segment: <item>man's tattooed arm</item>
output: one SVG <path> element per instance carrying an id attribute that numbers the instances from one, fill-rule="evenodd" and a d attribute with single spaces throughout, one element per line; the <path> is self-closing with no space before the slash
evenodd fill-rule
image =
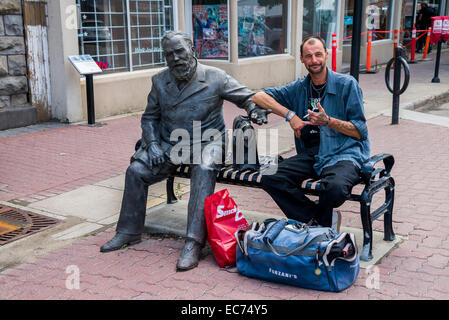
<path id="1" fill-rule="evenodd" d="M 359 140 L 361 138 L 360 134 L 358 130 L 354 125 L 354 124 L 348 121 L 345 121 L 334 118 L 331 117 L 328 126 L 333 129 L 345 135 L 355 138 Z"/>

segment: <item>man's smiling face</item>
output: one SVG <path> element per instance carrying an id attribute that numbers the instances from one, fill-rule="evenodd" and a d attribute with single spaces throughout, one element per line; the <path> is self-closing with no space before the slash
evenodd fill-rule
<path id="1" fill-rule="evenodd" d="M 301 61 L 309 72 L 311 74 L 318 74 L 324 71 L 326 65 L 326 61 L 328 57 L 328 52 L 320 41 L 316 39 L 311 39 L 303 45 L 303 51 L 301 57 Z"/>

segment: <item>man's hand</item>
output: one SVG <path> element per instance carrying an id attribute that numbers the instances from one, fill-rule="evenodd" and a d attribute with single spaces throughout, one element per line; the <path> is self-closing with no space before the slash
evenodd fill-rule
<path id="1" fill-rule="evenodd" d="M 151 166 L 153 165 L 157 166 L 161 164 L 165 163 L 165 158 L 164 153 L 160 145 L 157 141 L 152 141 L 149 145 L 147 152 L 148 152 L 148 156 L 150 161 L 149 165 Z"/>
<path id="2" fill-rule="evenodd" d="M 320 103 L 318 102 L 317 106 L 318 108 L 318 112 L 313 112 L 310 110 L 308 110 L 308 114 L 310 123 L 312 125 L 320 126 L 324 125 L 328 125 L 329 118 L 325 111 L 322 107 Z"/>
<path id="3" fill-rule="evenodd" d="M 272 110 L 270 109 L 266 110 L 257 106 L 256 107 L 256 108 L 251 111 L 249 115 L 250 120 L 254 123 L 258 124 L 259 125 L 266 124 L 268 121 L 267 117 L 270 112 L 271 114 Z"/>
<path id="4" fill-rule="evenodd" d="M 295 115 L 289 122 L 291 127 L 293 130 L 296 138 L 300 139 L 301 137 L 301 129 L 306 125 L 310 124 L 310 122 L 301 120 L 298 116 Z"/>
<path id="5" fill-rule="evenodd" d="M 356 139 L 361 139 L 360 133 L 353 123 L 349 121 L 345 121 L 334 118 L 329 117 L 325 112 L 319 102 L 318 105 L 318 112 L 313 112 L 308 109 L 308 113 L 310 124 L 320 126 L 327 126 L 332 129 L 340 133 Z"/>

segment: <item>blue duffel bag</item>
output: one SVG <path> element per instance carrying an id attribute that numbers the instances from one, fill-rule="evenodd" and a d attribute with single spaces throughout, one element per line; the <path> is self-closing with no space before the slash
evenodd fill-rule
<path id="1" fill-rule="evenodd" d="M 286 220 L 266 219 L 262 225 L 254 221 L 247 230 L 239 230 L 235 234 L 238 243 L 236 255 L 236 265 L 239 273 L 245 276 L 317 290 L 337 292 L 344 290 L 353 284 L 357 277 L 360 269 L 359 256 L 354 234 L 348 233 L 336 233 L 332 228 L 322 227 L 315 227 L 293 220 Z"/>

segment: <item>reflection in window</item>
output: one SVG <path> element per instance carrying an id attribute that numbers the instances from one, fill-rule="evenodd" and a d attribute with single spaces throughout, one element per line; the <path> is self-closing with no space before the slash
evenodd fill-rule
<path id="1" fill-rule="evenodd" d="M 344 11 L 344 28 L 343 43 L 346 44 L 350 44 L 352 41 L 353 20 L 354 10 L 354 0 L 346 0 L 346 3 Z"/>
<path id="2" fill-rule="evenodd" d="M 173 11 L 172 0 L 76 0 L 79 8 L 79 42 L 80 54 L 89 54 L 96 61 L 107 67 L 106 71 L 125 71 L 144 68 L 157 67 L 165 65 L 161 50 L 161 38 L 167 30 L 173 30 Z M 129 2 L 129 20 L 128 22 L 127 2 Z M 131 41 L 127 36 L 130 29 Z M 130 50 L 132 57 L 130 65 Z M 131 43 L 131 50 L 128 49 Z"/>
<path id="3" fill-rule="evenodd" d="M 391 15 L 392 1 L 376 1 L 370 0 L 366 9 L 367 19 L 367 31 L 373 31 L 372 36 L 373 41 L 391 38 L 391 33 L 386 33 L 386 31 L 391 31 Z"/>
<path id="4" fill-rule="evenodd" d="M 406 30 L 411 31 L 413 27 L 413 20 L 414 16 L 413 11 L 413 5 L 415 1 L 413 0 L 406 0 L 403 5 L 404 7 L 404 30 Z"/>
<path id="5" fill-rule="evenodd" d="M 288 0 L 240 0 L 238 3 L 238 45 L 239 57 L 249 57 L 287 53 L 287 29 L 288 7 Z"/>
<path id="6" fill-rule="evenodd" d="M 195 50 L 198 58 L 203 59 L 228 59 L 228 11 L 227 0 L 206 1 L 198 0 L 192 0 L 192 13 L 193 37 Z"/>
<path id="7" fill-rule="evenodd" d="M 332 37 L 332 33 L 337 33 L 337 15 L 338 1 L 334 0 L 304 0 L 303 19 L 303 38 L 309 35 L 321 36 L 325 41 L 327 46 L 331 45 Z"/>

